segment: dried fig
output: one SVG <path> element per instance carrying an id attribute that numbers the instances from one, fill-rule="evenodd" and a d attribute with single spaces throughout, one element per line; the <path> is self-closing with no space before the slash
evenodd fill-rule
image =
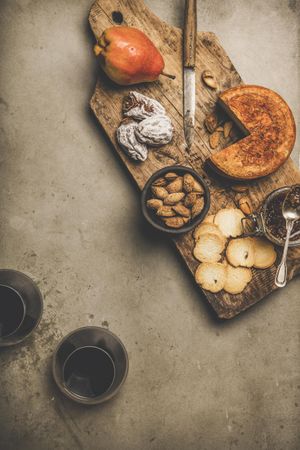
<path id="1" fill-rule="evenodd" d="M 165 108 L 156 100 L 148 97 L 140 93 L 135 91 L 131 91 L 128 95 L 124 97 L 123 104 L 123 110 L 124 116 L 133 118 L 137 120 L 142 120 L 148 117 L 156 115 L 165 115 Z"/>
<path id="2" fill-rule="evenodd" d="M 173 127 L 171 121 L 168 116 L 162 115 L 156 115 L 147 118 L 140 122 L 135 130 L 136 139 L 143 144 L 146 144 L 150 146 L 159 146 L 164 145 L 168 143 L 172 140 L 173 134 Z"/>
<path id="3" fill-rule="evenodd" d="M 173 193 L 166 195 L 168 196 L 164 198 L 164 204 L 167 205 L 174 205 L 183 199 L 185 195 L 183 192 L 176 192 L 178 193 Z"/>
<path id="4" fill-rule="evenodd" d="M 162 200 L 158 199 L 148 199 L 146 203 L 148 208 L 155 210 L 158 210 L 161 206 L 162 208 L 163 204 Z"/>
<path id="5" fill-rule="evenodd" d="M 167 190 L 163 187 L 155 186 L 151 186 L 151 190 L 154 196 L 159 199 L 165 199 L 169 194 Z"/>
<path id="6" fill-rule="evenodd" d="M 183 178 L 181 177 L 177 177 L 177 178 L 166 186 L 166 190 L 170 193 L 172 193 L 181 192 L 183 187 Z"/>
<path id="7" fill-rule="evenodd" d="M 145 144 L 139 142 L 136 137 L 135 133 L 138 126 L 138 123 L 130 119 L 125 119 L 120 125 L 117 130 L 116 135 L 118 142 L 122 148 L 132 159 L 140 161 L 146 161 L 148 154 L 148 150 Z"/>

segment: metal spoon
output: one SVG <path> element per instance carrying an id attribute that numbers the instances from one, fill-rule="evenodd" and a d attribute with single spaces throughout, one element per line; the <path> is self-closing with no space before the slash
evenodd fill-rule
<path id="1" fill-rule="evenodd" d="M 283 216 L 286 220 L 286 229 L 287 231 L 285 243 L 281 261 L 277 269 L 275 280 L 275 285 L 279 287 L 285 287 L 287 280 L 287 267 L 286 260 L 290 238 L 294 223 L 296 220 L 300 219 L 300 185 L 294 185 L 288 193 L 285 199 L 283 204 L 282 211 Z"/>

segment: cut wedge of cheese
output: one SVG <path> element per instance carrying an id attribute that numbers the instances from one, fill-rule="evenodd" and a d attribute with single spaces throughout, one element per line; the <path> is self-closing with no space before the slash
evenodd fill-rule
<path id="1" fill-rule="evenodd" d="M 220 173 L 234 179 L 256 179 L 275 172 L 288 158 L 294 146 L 296 134 L 294 117 L 288 105 L 278 94 L 271 90 L 260 86 L 248 85 L 242 85 L 225 91 L 219 95 L 219 102 L 221 106 L 241 130 L 247 135 L 237 142 L 211 156 L 209 163 Z"/>

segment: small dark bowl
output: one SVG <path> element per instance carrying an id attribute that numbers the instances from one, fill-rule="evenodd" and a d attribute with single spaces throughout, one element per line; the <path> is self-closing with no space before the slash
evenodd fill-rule
<path id="1" fill-rule="evenodd" d="M 127 352 L 121 340 L 114 334 L 108 330 L 97 326 L 87 326 L 75 330 L 70 333 L 58 344 L 53 357 L 52 370 L 54 379 L 61 392 L 70 399 L 84 405 L 94 405 L 102 403 L 110 399 L 117 394 L 126 379 L 129 365 Z M 74 351 L 86 346 L 91 347 L 97 347 L 106 352 L 113 361 L 115 372 L 114 378 L 108 390 L 96 397 L 90 397 L 82 396 L 71 391 L 65 384 L 63 373 L 66 361 Z"/>
<path id="2" fill-rule="evenodd" d="M 174 235 L 182 234 L 191 231 L 196 226 L 203 221 L 210 207 L 210 192 L 208 186 L 202 177 L 192 169 L 184 166 L 175 165 L 173 166 L 169 166 L 159 170 L 152 175 L 146 183 L 141 194 L 141 205 L 143 214 L 145 218 L 153 227 L 162 232 Z M 148 208 L 146 203 L 148 199 L 152 198 L 151 187 L 152 183 L 157 179 L 164 176 L 167 172 L 174 172 L 181 176 L 187 173 L 191 174 L 201 185 L 204 191 L 204 207 L 200 214 L 185 225 L 178 229 L 174 229 L 167 227 L 155 213 L 155 212 Z"/>
<path id="3" fill-rule="evenodd" d="M 41 319 L 43 310 L 43 301 L 41 293 L 34 281 L 26 275 L 18 271 L 9 269 L 0 269 L 0 284 L 9 287 L 18 293 L 25 307 L 25 315 L 19 327 L 12 333 L 6 336 L 0 337 L 0 347 L 12 346 L 21 342 L 31 334 L 38 325 Z"/>

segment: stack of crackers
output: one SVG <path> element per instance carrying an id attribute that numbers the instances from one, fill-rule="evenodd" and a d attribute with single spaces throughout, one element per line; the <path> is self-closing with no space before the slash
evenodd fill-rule
<path id="1" fill-rule="evenodd" d="M 211 292 L 216 293 L 223 289 L 230 294 L 239 294 L 244 290 L 252 278 L 252 273 L 251 268 L 260 269 L 265 269 L 270 267 L 275 263 L 277 256 L 274 246 L 266 238 L 250 237 L 239 238 L 243 232 L 241 219 L 245 217 L 242 211 L 236 208 L 226 208 L 221 210 L 215 215 L 207 216 L 205 220 L 195 228 L 193 235 L 195 240 L 195 246 L 193 252 L 194 256 L 200 263 L 195 272 L 195 280 L 202 288 Z"/>

